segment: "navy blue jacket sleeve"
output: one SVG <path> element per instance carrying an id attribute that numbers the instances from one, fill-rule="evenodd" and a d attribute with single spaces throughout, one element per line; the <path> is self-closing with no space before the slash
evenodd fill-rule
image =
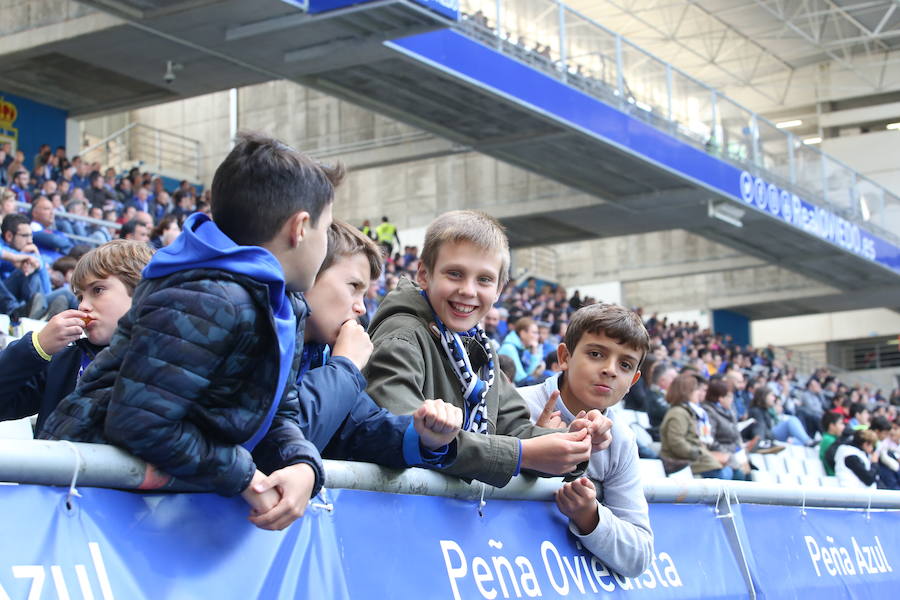
<path id="1" fill-rule="evenodd" d="M 371 462 L 391 467 L 428 466 L 439 468 L 451 465 L 455 457 L 455 443 L 432 452 L 422 449 L 410 416 L 397 416 L 377 406 L 365 392 L 366 380 L 353 363 L 345 357 L 331 357 L 324 366 L 307 371 L 299 385 L 300 403 L 300 425 L 306 438 L 314 443 L 326 458 Z"/>
<path id="2" fill-rule="evenodd" d="M 0 420 L 18 419 L 38 413 L 42 407 L 40 406 L 46 381 L 46 375 L 50 362 L 41 357 L 34 348 L 30 333 L 10 344 L 0 354 Z"/>

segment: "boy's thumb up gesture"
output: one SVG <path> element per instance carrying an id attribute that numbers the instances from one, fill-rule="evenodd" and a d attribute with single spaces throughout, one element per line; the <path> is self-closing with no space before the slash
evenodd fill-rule
<path id="1" fill-rule="evenodd" d="M 455 438 L 462 425 L 463 413 L 460 409 L 439 399 L 432 400 L 428 399 L 417 409 L 413 416 L 414 420 L 414 427 L 420 438 L 421 445 L 429 450 L 435 450 L 447 445 Z"/>

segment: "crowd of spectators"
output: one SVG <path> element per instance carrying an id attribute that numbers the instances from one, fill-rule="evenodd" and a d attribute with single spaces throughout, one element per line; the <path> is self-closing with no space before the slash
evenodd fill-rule
<path id="1" fill-rule="evenodd" d="M 124 172 L 75 156 L 69 159 L 63 146 L 54 150 L 47 143 L 30 159 L 20 150 L 13 151 L 9 142 L 0 145 L 0 221 L 2 225 L 0 272 L 0 312 L 13 317 L 47 318 L 78 305 L 68 286 L 67 277 L 77 259 L 92 247 L 117 238 L 147 241 L 157 248 L 170 244 L 180 233 L 180 226 L 189 215 L 197 211 L 209 212 L 209 191 L 201 193 L 187 181 L 181 181 L 175 189 L 167 189 L 163 179 L 136 167 Z"/>

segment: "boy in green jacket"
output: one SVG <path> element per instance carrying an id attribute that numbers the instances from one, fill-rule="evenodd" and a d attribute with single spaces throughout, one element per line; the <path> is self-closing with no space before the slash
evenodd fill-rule
<path id="1" fill-rule="evenodd" d="M 405 279 L 384 299 L 368 329 L 374 348 L 365 372 L 368 382 L 367 391 L 378 404 L 396 414 L 411 414 L 427 399 L 439 398 L 464 410 L 464 424 L 457 438 L 457 461 L 445 472 L 500 487 L 523 469 L 551 475 L 569 474 L 589 459 L 591 452 L 609 447 L 611 422 L 595 410 L 574 419 L 567 432 L 533 425 L 527 406 L 511 384 L 499 372 L 497 359 L 479 322 L 495 303 L 508 278 L 509 256 L 508 242 L 501 225 L 494 218 L 477 211 L 453 211 L 439 216 L 427 230 L 415 284 Z"/>

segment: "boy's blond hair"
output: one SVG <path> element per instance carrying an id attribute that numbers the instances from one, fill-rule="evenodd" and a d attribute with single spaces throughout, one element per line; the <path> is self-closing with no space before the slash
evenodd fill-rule
<path id="1" fill-rule="evenodd" d="M 317 279 L 341 257 L 349 257 L 359 254 L 363 255 L 368 261 L 370 269 L 370 280 L 377 280 L 382 270 L 382 255 L 377 245 L 371 239 L 363 235 L 358 229 L 342 221 L 334 220 L 327 231 L 327 249 L 326 256 L 317 274 Z"/>
<path id="2" fill-rule="evenodd" d="M 465 210 L 458 210 L 445 213 L 436 218 L 427 229 L 421 256 L 422 265 L 429 273 L 433 272 L 440 248 L 447 243 L 468 242 L 485 251 L 499 254 L 501 261 L 498 283 L 498 289 L 502 289 L 508 281 L 510 258 L 509 246 L 504 227 L 493 217 L 481 211 Z"/>
<path id="3" fill-rule="evenodd" d="M 81 257 L 75 267 L 71 280 L 71 285 L 75 294 L 79 295 L 87 284 L 94 280 L 115 277 L 124 284 L 130 297 L 141 278 L 142 271 L 150 261 L 155 250 L 146 243 L 132 240 L 116 239 L 91 250 Z"/>

